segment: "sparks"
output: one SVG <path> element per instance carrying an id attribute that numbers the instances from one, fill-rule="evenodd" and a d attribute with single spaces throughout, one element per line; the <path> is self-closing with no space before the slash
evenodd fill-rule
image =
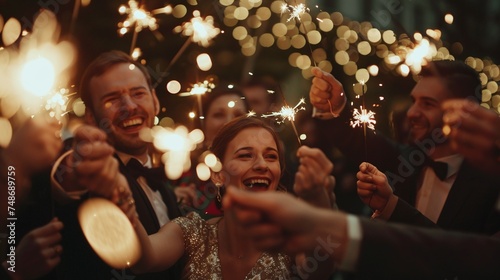
<path id="1" fill-rule="evenodd" d="M 281 7 L 281 13 L 283 14 L 287 12 L 289 12 L 289 16 L 287 20 L 287 22 L 291 21 L 293 19 L 300 21 L 301 19 L 301 15 L 302 15 L 310 10 L 308 9 L 304 3 L 302 3 L 295 5 L 290 5 L 286 3 L 283 3 Z"/>
<path id="2" fill-rule="evenodd" d="M 301 110 L 305 110 L 305 107 L 299 105 L 305 104 L 305 100 L 303 97 L 293 108 L 287 105 L 283 106 L 279 112 L 272 112 L 269 114 L 265 114 L 260 117 L 266 118 L 269 117 L 276 117 L 278 123 L 282 123 L 288 120 L 292 122 L 295 120 L 295 116 L 297 112 Z"/>
<path id="3" fill-rule="evenodd" d="M 156 20 L 151 14 L 151 13 L 139 7 L 138 3 L 134 0 L 130 0 L 128 3 L 128 7 L 124 5 L 120 6 L 118 10 L 120 14 L 126 14 L 128 15 L 126 19 L 118 24 L 119 29 L 118 32 L 122 35 L 126 34 L 131 29 L 135 26 L 134 32 L 139 32 L 143 30 L 141 29 L 148 28 L 151 30 L 156 30 L 158 27 Z"/>
<path id="4" fill-rule="evenodd" d="M 374 117 L 375 113 L 366 109 L 365 109 L 361 106 L 359 111 L 355 107 L 353 115 L 353 120 L 351 120 L 350 124 L 353 128 L 357 126 L 361 127 L 365 125 L 366 125 L 367 128 L 374 130 L 375 128 L 376 121 Z"/>
<path id="5" fill-rule="evenodd" d="M 427 65 L 428 61 L 432 61 L 432 59 L 437 53 L 436 46 L 431 43 L 427 39 L 423 39 L 414 49 L 409 50 L 405 60 L 405 64 L 416 74 L 420 73 L 422 66 Z"/>
<path id="6" fill-rule="evenodd" d="M 208 92 L 211 92 L 214 87 L 215 89 L 215 84 L 206 80 L 205 81 L 197 83 L 193 85 L 189 92 L 189 95 L 202 95 Z"/>
<path id="7" fill-rule="evenodd" d="M 162 160 L 165 164 L 165 172 L 168 178 L 172 180 L 176 180 L 186 171 L 191 167 L 190 152 L 195 150 L 196 146 L 204 140 L 204 134 L 199 128 L 189 132 L 185 126 L 177 126 L 175 129 L 171 128 L 165 128 L 160 126 L 156 126 L 151 129 L 145 129 L 141 134 L 141 138 L 145 141 L 152 142 L 156 149 L 164 153 L 162 156 Z"/>
<path id="8" fill-rule="evenodd" d="M 214 18 L 211 16 L 207 16 L 204 20 L 200 15 L 200 11 L 194 11 L 193 13 L 194 17 L 188 22 L 185 22 L 182 26 L 182 34 L 186 36 L 190 36 L 192 41 L 204 47 L 206 47 L 210 45 L 212 39 L 216 37 L 220 32 L 219 28 L 214 27 Z"/>
<path id="9" fill-rule="evenodd" d="M 256 116 L 256 113 L 252 110 L 251 110 L 245 115 L 248 117 L 252 117 Z"/>
<path id="10" fill-rule="evenodd" d="M 45 107 L 44 109 L 48 112 L 50 117 L 54 118 L 59 121 L 61 121 L 63 116 L 68 113 L 67 108 L 68 102 L 71 96 L 78 94 L 75 92 L 70 93 L 70 90 L 66 88 L 62 88 L 47 96 L 45 103 Z"/>

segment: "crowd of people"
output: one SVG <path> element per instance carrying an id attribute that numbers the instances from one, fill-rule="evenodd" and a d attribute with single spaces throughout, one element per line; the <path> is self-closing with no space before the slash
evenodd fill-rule
<path id="1" fill-rule="evenodd" d="M 267 119 L 246 115 L 249 109 L 261 112 L 272 111 L 279 102 L 264 82 L 249 82 L 240 90 L 221 89 L 213 92 L 203 105 L 205 141 L 193 155 L 193 163 L 207 149 L 223 163 L 221 170 L 211 172 L 210 180 L 203 183 L 189 170 L 178 181 L 167 180 L 161 165 L 159 173 L 152 159 L 155 149 L 140 137 L 141 130 L 153 127 L 160 105 L 147 69 L 122 51 L 110 51 L 100 55 L 88 66 L 81 80 L 78 92 L 85 104 L 84 123 L 75 130 L 72 138 L 62 141 L 59 136 L 60 125 L 44 118 L 29 119 L 16 129 L 9 146 L 2 150 L 1 165 L 4 171 L 9 166 L 15 166 L 19 204 L 23 207 L 17 228 L 16 271 L 9 270 L 8 259 L 2 263 L 2 272 L 7 279 L 111 279 L 124 275 L 130 279 L 331 279 L 336 273 L 345 272 L 355 279 L 498 279 L 500 275 L 500 173 L 500 119 L 496 113 L 479 106 L 481 83 L 475 70 L 458 61 L 435 61 L 426 65 L 410 95 L 413 102 L 407 113 L 410 141 L 404 144 L 370 131 L 363 140 L 363 130 L 349 126 L 351 108 L 341 83 L 329 73 L 313 67 L 313 78 L 309 94 L 310 103 L 323 113 L 317 115 L 316 137 L 330 143 L 358 166 L 357 191 L 360 201 L 373 211 L 372 217 L 362 217 L 340 211 L 336 202 L 334 168 L 326 150 L 304 145 L 296 150 L 290 149 Z M 127 269 L 114 268 L 100 258 L 90 246 L 79 224 L 78 211 L 80 205 L 95 196 L 108 199 L 123 211 L 133 226 L 141 247 L 141 257 Z M 298 158 L 292 181 L 282 179 L 285 173 L 287 157 L 292 154 Z M 371 142 L 368 157 L 363 153 L 364 141 Z M 2 204 L 2 220 L 6 218 L 6 199 Z"/>

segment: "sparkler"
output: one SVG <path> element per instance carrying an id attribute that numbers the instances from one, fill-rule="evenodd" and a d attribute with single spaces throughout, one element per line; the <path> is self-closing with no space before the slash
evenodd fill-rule
<path id="1" fill-rule="evenodd" d="M 141 138 L 145 141 L 152 142 L 156 149 L 164 153 L 162 156 L 162 161 L 165 165 L 165 172 L 168 178 L 172 180 L 176 180 L 186 171 L 191 167 L 190 152 L 194 150 L 199 143 L 203 142 L 204 138 L 203 132 L 199 129 L 196 129 L 190 132 L 188 130 L 185 126 L 179 126 L 174 129 L 170 128 L 164 128 L 160 126 L 156 126 L 151 129 L 147 129 L 141 132 Z"/>
<path id="2" fill-rule="evenodd" d="M 134 0 L 130 0 L 128 3 L 128 7 L 124 5 L 120 6 L 118 10 L 120 14 L 127 14 L 127 18 L 122 22 L 118 24 L 120 34 L 123 35 L 125 34 L 133 28 L 134 32 L 141 32 L 144 28 L 148 28 L 153 31 L 157 29 L 158 27 L 156 20 L 151 14 L 151 13 L 145 10 Z"/>
<path id="3" fill-rule="evenodd" d="M 168 14 L 172 12 L 172 8 L 170 6 L 166 6 L 162 8 L 154 10 L 152 13 L 146 10 L 139 6 L 138 2 L 134 0 L 128 0 L 128 6 L 124 5 L 120 6 L 118 10 L 120 14 L 127 14 L 127 18 L 122 22 L 118 22 L 118 31 L 121 36 L 127 33 L 132 29 L 133 31 L 133 36 L 131 45 L 130 50 L 130 54 L 132 54 L 136 44 L 138 33 L 147 28 L 154 32 L 158 27 L 157 20 L 152 14 L 164 13 Z"/>
<path id="4" fill-rule="evenodd" d="M 182 35 L 190 37 L 192 42 L 197 43 L 201 46 L 206 47 L 210 45 L 212 39 L 216 37 L 220 33 L 220 29 L 214 26 L 214 19 L 212 16 L 208 16 L 204 19 L 200 16 L 200 12 L 196 10 L 193 13 L 193 18 L 188 22 L 183 23 L 182 28 Z"/>
<path id="5" fill-rule="evenodd" d="M 310 11 L 310 9 L 306 7 L 305 3 L 300 3 L 295 5 L 291 5 L 287 3 L 283 3 L 281 7 L 281 10 L 282 14 L 286 12 L 289 12 L 289 18 L 287 19 L 287 23 L 293 19 L 301 25 L 303 29 L 306 36 L 306 40 L 311 56 L 314 66 L 317 66 L 314 57 L 313 50 L 308 37 L 307 39 L 307 34 L 308 32 L 305 25 L 301 19 L 301 16 Z"/>
<path id="6" fill-rule="evenodd" d="M 353 114 L 353 120 L 350 121 L 350 125 L 354 128 L 358 126 L 363 128 L 364 149 L 365 155 L 365 161 L 368 162 L 368 158 L 367 135 L 367 128 L 374 130 L 375 128 L 376 121 L 374 117 L 375 113 L 366 109 L 365 102 L 365 98 L 366 92 L 365 87 L 365 83 L 369 78 L 368 72 L 361 71 L 363 72 L 358 72 L 356 76 L 362 88 L 362 105 L 359 111 L 355 108 Z M 370 205 L 372 197 L 371 195 L 368 205 Z"/>
<path id="7" fill-rule="evenodd" d="M 282 107 L 280 111 L 276 112 L 272 112 L 269 114 L 264 114 L 260 116 L 264 118 L 272 117 L 276 117 L 277 123 L 279 124 L 284 123 L 287 119 L 292 125 L 292 127 L 296 135 L 296 136 L 300 146 L 301 145 L 301 141 L 300 139 L 294 122 L 296 113 L 301 110 L 305 110 L 305 107 L 300 105 L 305 104 L 305 99 L 301 98 L 299 102 L 293 107 L 291 107 L 285 103 L 286 104 Z"/>
<path id="8" fill-rule="evenodd" d="M 436 46 L 430 43 L 428 39 L 423 39 L 414 49 L 410 50 L 406 56 L 405 63 L 412 71 L 416 74 L 420 73 L 422 66 L 426 65 L 428 61 L 432 60 L 432 59 L 437 53 Z"/>
<path id="9" fill-rule="evenodd" d="M 220 33 L 220 29 L 214 26 L 214 18 L 208 15 L 205 19 L 201 18 L 199 11 L 195 10 L 193 13 L 193 18 L 189 22 L 185 22 L 182 26 L 175 27 L 174 31 L 182 32 L 182 35 L 189 36 L 182 46 L 171 61 L 165 70 L 162 75 L 157 81 L 154 86 L 154 89 L 161 82 L 170 69 L 176 62 L 188 47 L 192 41 L 204 47 L 208 47 L 213 39 Z"/>
<path id="10" fill-rule="evenodd" d="M 215 84 L 213 82 L 206 80 L 202 81 L 204 82 L 199 82 L 195 84 L 192 85 L 191 89 L 187 92 L 185 92 L 178 95 L 181 96 L 193 96 L 193 95 L 197 96 L 197 98 L 198 112 L 200 117 L 200 121 L 202 120 L 203 112 L 201 98 L 201 96 L 207 93 L 213 91 L 211 90 L 215 88 Z"/>
<path id="11" fill-rule="evenodd" d="M 350 121 L 350 124 L 353 128 L 358 127 L 365 126 L 370 129 L 373 130 L 375 129 L 376 120 L 375 119 L 375 113 L 372 111 L 368 110 L 362 106 L 361 106 L 359 111 L 356 107 L 353 113 L 353 120 Z"/>
<path id="12" fill-rule="evenodd" d="M 305 104 L 305 99 L 301 98 L 299 102 L 293 107 L 291 107 L 287 105 L 283 106 L 280 111 L 276 112 L 272 112 L 269 114 L 263 114 L 261 117 L 265 118 L 270 117 L 276 117 L 277 121 L 279 124 L 283 123 L 287 120 L 291 122 L 295 121 L 295 116 L 297 112 L 301 110 L 305 110 L 305 107 L 300 105 Z"/>
<path id="13" fill-rule="evenodd" d="M 304 3 L 301 3 L 294 6 L 295 5 L 290 5 L 286 3 L 283 3 L 281 7 L 281 13 L 283 14 L 287 12 L 289 12 L 289 17 L 286 22 L 292 21 L 290 20 L 294 19 L 300 22 L 301 21 L 301 17 L 304 13 L 309 12 L 309 10 Z"/>
<path id="14" fill-rule="evenodd" d="M 252 117 L 256 116 L 256 112 L 255 112 L 252 110 L 251 110 L 245 115 L 248 117 Z"/>

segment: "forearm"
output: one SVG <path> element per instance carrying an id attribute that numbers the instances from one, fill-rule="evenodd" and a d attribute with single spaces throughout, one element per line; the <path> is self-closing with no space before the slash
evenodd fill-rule
<path id="1" fill-rule="evenodd" d="M 137 218 L 134 222 L 136 233 L 137 234 L 142 251 L 142 255 L 140 259 L 131 269 L 136 273 L 155 272 L 164 270 L 174 265 L 184 254 L 184 244 L 182 232 L 180 226 L 172 222 L 166 224 L 156 233 L 148 236 L 144 228 Z"/>
<path id="2" fill-rule="evenodd" d="M 141 249 L 141 257 L 131 268 L 133 272 L 138 274 L 145 273 L 150 271 L 154 265 L 153 249 L 151 243 L 150 238 L 147 233 L 142 224 L 137 216 L 131 221 L 133 223 L 135 230 L 136 234 L 138 238 Z"/>

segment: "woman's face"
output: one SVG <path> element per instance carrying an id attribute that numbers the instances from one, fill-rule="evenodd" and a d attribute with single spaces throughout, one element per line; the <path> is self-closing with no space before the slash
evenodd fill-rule
<path id="1" fill-rule="evenodd" d="M 228 94 L 219 97 L 212 102 L 206 113 L 205 120 L 205 137 L 207 146 L 209 146 L 217 133 L 223 125 L 236 118 L 245 114 L 246 112 L 245 105 L 238 94 Z"/>
<path id="2" fill-rule="evenodd" d="M 224 156 L 222 174 L 225 186 L 235 186 L 241 189 L 256 191 L 276 190 L 278 186 L 281 175 L 281 169 L 277 144 L 269 131 L 260 127 L 251 127 L 245 129 L 238 133 L 234 139 L 228 145 Z"/>

